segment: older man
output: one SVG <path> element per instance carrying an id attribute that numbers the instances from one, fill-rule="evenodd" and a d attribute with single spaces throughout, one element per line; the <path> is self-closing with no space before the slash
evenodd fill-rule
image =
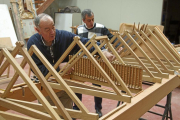
<path id="1" fill-rule="evenodd" d="M 69 46 L 72 42 L 74 37 L 78 35 L 62 30 L 59 30 L 55 29 L 54 22 L 52 18 L 48 15 L 43 13 L 41 14 L 40 14 L 34 19 L 35 29 L 38 33 L 37 33 L 30 37 L 27 44 L 28 51 L 32 45 L 36 45 L 38 48 L 53 67 L 54 65 L 59 59 Z M 59 91 L 61 92 L 56 93 L 59 98 L 64 106 L 64 107 L 68 108 L 72 108 L 72 101 L 70 97 L 63 91 Z M 35 54 L 33 54 L 32 57 L 34 61 L 45 77 L 49 71 L 48 70 L 45 66 Z M 68 60 L 68 55 L 62 63 L 61 63 L 57 69 L 58 72 L 63 66 L 67 64 Z M 105 56 L 111 59 L 113 56 L 113 55 L 106 51 L 104 51 L 102 52 L 106 55 Z M 89 39 L 81 37 L 80 38 L 80 39 L 83 44 L 87 43 L 87 42 Z M 55 105 L 54 104 L 50 98 L 51 97 L 47 97 L 47 99 L 50 103 L 51 105 Z M 80 49 L 78 46 L 75 46 L 72 51 L 76 51 Z M 73 68 L 68 71 L 69 74 L 73 69 Z M 93 51 L 95 49 L 93 48 L 89 51 Z"/>

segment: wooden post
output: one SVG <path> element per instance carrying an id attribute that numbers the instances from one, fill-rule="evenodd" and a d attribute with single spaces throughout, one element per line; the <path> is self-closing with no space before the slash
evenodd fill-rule
<path id="1" fill-rule="evenodd" d="M 17 36 L 19 41 L 24 41 L 23 35 L 23 31 L 22 28 L 20 15 L 18 11 L 19 11 L 18 5 L 17 1 L 18 3 L 18 0 L 12 0 L 10 1 L 12 5 L 12 7 L 13 17 L 15 25 Z"/>

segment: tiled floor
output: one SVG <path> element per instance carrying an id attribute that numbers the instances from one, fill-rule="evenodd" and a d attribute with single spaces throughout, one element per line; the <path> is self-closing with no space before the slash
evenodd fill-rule
<path id="1" fill-rule="evenodd" d="M 179 105 L 180 99 L 180 88 L 177 88 L 172 91 L 171 108 L 172 112 L 173 120 L 180 120 L 180 103 Z M 116 108 L 118 102 L 114 100 L 107 99 L 103 99 L 102 108 L 103 106 L 102 111 L 103 115 L 107 114 L 107 113 L 115 108 Z M 87 108 L 90 112 L 95 113 L 94 104 L 94 97 L 92 96 L 87 95 L 83 95 L 82 101 L 83 103 Z M 143 118 L 149 120 L 160 120 L 163 118 L 160 116 L 156 115 L 146 112 L 148 113 L 146 113 L 140 118 Z M 163 114 L 164 110 L 165 109 L 161 108 L 155 106 L 151 108 L 151 112 L 152 111 L 162 114 Z M 0 89 L 5 89 L 8 83 L 9 82 L 6 82 L 0 81 Z M 166 97 L 165 97 L 157 104 L 159 104 L 164 106 L 166 103 Z M 21 83 L 24 81 L 20 78 L 18 78 L 18 82 L 17 80 L 16 84 Z M 19 63 L 22 59 L 23 58 L 18 58 L 17 60 Z M 28 71 L 28 66 L 26 66 L 25 70 Z M 14 73 L 14 72 L 11 68 L 11 74 Z"/>

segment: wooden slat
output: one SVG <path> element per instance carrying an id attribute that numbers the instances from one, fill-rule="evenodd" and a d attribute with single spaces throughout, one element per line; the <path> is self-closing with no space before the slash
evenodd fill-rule
<path id="1" fill-rule="evenodd" d="M 14 2 L 18 0 L 12 0 L 11 2 L 12 6 L 13 14 L 14 21 L 16 30 L 16 35 L 17 33 L 18 39 L 19 41 L 23 41 L 24 40 L 23 35 L 23 30 L 22 29 L 20 17 L 18 16 L 19 12 L 18 11 L 18 7 L 17 2 Z"/>
<path id="2" fill-rule="evenodd" d="M 37 15 L 44 12 L 51 4 L 54 0 L 47 0 L 42 4 L 44 5 L 42 5 L 36 10 L 37 14 Z"/>
<path id="3" fill-rule="evenodd" d="M 0 98 L 0 106 L 2 106 L 6 108 L 10 108 L 9 109 L 17 111 L 26 115 L 28 115 L 35 118 L 52 120 L 50 119 L 52 119 L 50 115 L 47 114 L 36 110 L 22 105 L 12 102 L 2 98 Z"/>
<path id="4" fill-rule="evenodd" d="M 0 111 L 0 119 L 3 120 L 38 120 L 40 119 L 36 119 L 31 117 L 23 116 L 19 115 L 6 112 Z M 1 118 L 2 115 L 3 118 Z"/>
<path id="5" fill-rule="evenodd" d="M 97 114 L 93 113 L 90 113 L 86 116 L 83 115 L 81 111 L 74 110 L 66 108 L 66 109 L 68 112 L 72 117 L 72 118 L 76 118 L 86 120 L 97 120 L 98 118 Z M 18 103 L 27 107 L 29 107 L 33 109 L 35 109 L 42 112 L 46 112 L 43 106 L 42 105 L 42 104 L 31 102 L 24 101 L 13 99 L 7 99 L 16 103 Z M 58 110 L 56 106 L 53 106 L 53 108 L 60 116 L 61 114 Z"/>

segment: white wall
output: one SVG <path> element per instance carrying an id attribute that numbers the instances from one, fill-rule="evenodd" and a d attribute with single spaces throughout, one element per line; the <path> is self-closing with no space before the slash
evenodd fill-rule
<path id="1" fill-rule="evenodd" d="M 8 8 L 10 8 L 11 7 L 10 0 L 0 0 L 0 4 L 7 4 Z"/>
<path id="2" fill-rule="evenodd" d="M 119 27 L 120 23 L 134 23 L 134 22 L 138 24 L 139 22 L 143 24 L 161 25 L 161 16 L 162 12 L 163 0 L 55 0 L 52 5 L 54 4 L 57 7 L 62 8 L 66 6 L 77 6 L 82 10 L 89 8 L 90 9 L 94 12 L 95 16 L 95 22 L 97 22 L 103 24 L 107 27 L 115 30 L 119 30 Z M 56 13 L 58 9 L 52 6 L 50 8 L 55 10 Z M 51 15 L 52 13 L 54 11 L 51 11 Z"/>
<path id="3" fill-rule="evenodd" d="M 161 16 L 162 12 L 163 0 L 55 0 L 45 12 L 49 14 L 53 17 L 54 17 L 54 12 L 57 12 L 59 8 L 63 8 L 66 6 L 77 6 L 82 10 L 89 8 L 90 9 L 94 12 L 95 16 L 95 22 L 97 22 L 103 24 L 108 28 L 114 29 L 115 30 L 119 30 L 119 27 L 120 23 L 134 23 L 134 22 L 138 24 L 139 22 L 143 24 L 161 25 Z M 10 0 L 0 0 L 0 3 L 8 4 L 8 6 L 10 6 L 9 1 Z"/>

